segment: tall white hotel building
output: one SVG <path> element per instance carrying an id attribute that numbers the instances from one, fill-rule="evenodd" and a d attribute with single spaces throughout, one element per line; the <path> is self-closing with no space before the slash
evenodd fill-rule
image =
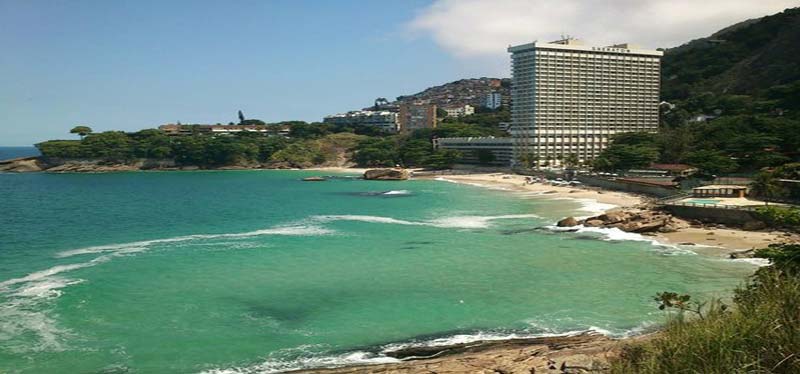
<path id="1" fill-rule="evenodd" d="M 621 132 L 657 131 L 659 119 L 660 59 L 663 52 L 643 49 L 627 44 L 604 47 L 589 47 L 575 39 L 565 39 L 549 43 L 538 42 L 508 47 L 512 60 L 512 126 L 510 130 L 513 138 L 514 154 L 518 161 L 522 154 L 534 154 L 540 165 L 560 165 L 565 156 L 575 154 L 581 162 L 593 159 L 607 146 L 611 136 Z"/>

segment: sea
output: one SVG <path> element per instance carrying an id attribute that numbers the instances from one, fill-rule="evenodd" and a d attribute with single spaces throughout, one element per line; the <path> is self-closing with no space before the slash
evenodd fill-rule
<path id="1" fill-rule="evenodd" d="M 647 237 L 604 229 L 558 230 L 551 223 L 567 215 L 590 215 L 607 206 L 589 201 L 555 199 L 438 180 L 365 181 L 352 174 L 335 174 L 325 182 L 305 182 L 300 179 L 325 171 L 245 171 L 133 172 L 99 174 L 0 174 L 0 373 L 190 373 L 223 374 L 275 373 L 294 369 L 391 362 L 385 351 L 416 345 L 441 345 L 478 340 L 566 334 L 591 331 L 618 337 L 651 330 L 666 320 L 653 298 L 660 291 L 686 292 L 699 299 L 725 297 L 753 271 L 756 265 L 694 253 L 691 248 L 658 244 Z"/>

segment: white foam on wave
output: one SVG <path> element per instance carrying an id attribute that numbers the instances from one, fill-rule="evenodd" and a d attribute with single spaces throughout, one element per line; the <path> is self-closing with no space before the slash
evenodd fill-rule
<path id="1" fill-rule="evenodd" d="M 443 228 L 477 229 L 490 227 L 492 221 L 498 220 L 509 219 L 537 218 L 540 216 L 533 214 L 518 214 L 514 215 L 484 216 L 459 216 L 445 217 L 424 221 L 412 221 L 397 219 L 389 217 L 364 215 L 325 215 L 312 217 L 316 220 L 324 222 L 335 221 L 352 221 L 374 223 L 423 226 Z"/>
<path id="2" fill-rule="evenodd" d="M 88 261 L 68 264 L 59 264 L 46 269 L 34 272 L 22 277 L 10 279 L 0 282 L 0 293 L 5 298 L 0 306 L 0 347 L 18 352 L 39 351 L 45 350 L 54 351 L 63 350 L 62 338 L 71 334 L 70 331 L 59 328 L 55 320 L 48 315 L 49 304 L 45 304 L 48 300 L 60 297 L 63 288 L 84 282 L 83 279 L 63 277 L 65 273 L 102 264 L 115 258 L 148 250 L 156 245 L 167 243 L 190 243 L 195 240 L 228 238 L 233 239 L 255 237 L 265 235 L 307 236 L 331 234 L 335 231 L 315 226 L 301 225 L 288 225 L 242 233 L 222 234 L 192 235 L 169 238 L 90 247 L 61 252 L 56 255 L 57 259 L 80 255 L 102 254 Z M 36 336 L 37 345 L 17 346 L 13 345 L 17 337 L 25 335 Z"/>
<path id="3" fill-rule="evenodd" d="M 355 351 L 337 355 L 331 355 L 309 354 L 308 356 L 286 360 L 277 359 L 271 360 L 269 359 L 261 363 L 250 366 L 212 369 L 200 372 L 200 374 L 268 374 L 313 368 L 331 368 L 335 367 L 392 363 L 400 362 L 400 360 L 385 356 L 362 351 Z M 295 349 L 285 351 L 303 351 L 308 346 L 302 346 Z"/>
<path id="4" fill-rule="evenodd" d="M 302 236 L 310 236 L 332 234 L 332 230 L 314 226 L 296 225 L 292 226 L 281 226 L 248 232 L 240 233 L 216 234 L 201 234 L 181 236 L 170 238 L 150 240 L 126 243 L 96 246 L 64 251 L 55 256 L 60 258 L 88 254 L 92 254 L 106 252 L 121 252 L 130 253 L 145 250 L 154 245 L 169 243 L 183 242 L 195 240 L 204 240 L 224 238 L 245 238 L 269 235 Z"/>
<path id="5" fill-rule="evenodd" d="M 384 192 L 383 191 L 382 195 L 409 195 L 412 193 L 408 190 L 392 190 Z"/>
<path id="6" fill-rule="evenodd" d="M 653 323 L 646 322 L 630 330 L 615 332 L 600 327 L 592 326 L 582 329 L 558 332 L 548 329 L 538 332 L 502 332 L 478 331 L 474 333 L 453 335 L 439 338 L 386 344 L 380 347 L 377 353 L 362 351 L 354 351 L 341 354 L 328 355 L 318 352 L 310 352 L 309 348 L 314 346 L 302 346 L 292 349 L 283 350 L 277 353 L 300 353 L 306 356 L 287 360 L 275 359 L 269 359 L 261 363 L 250 366 L 213 369 L 204 371 L 199 374 L 269 374 L 297 370 L 303 370 L 349 366 L 368 365 L 403 362 L 401 360 L 387 356 L 386 353 L 403 349 L 422 347 L 439 347 L 483 341 L 500 341 L 514 339 L 522 339 L 563 336 L 572 336 L 587 333 L 594 333 L 614 337 L 626 337 L 640 334 L 648 329 Z"/>
<path id="7" fill-rule="evenodd" d="M 446 177 L 438 177 L 433 179 L 437 181 L 442 181 L 451 183 L 467 185 L 471 186 L 484 188 L 488 189 L 504 191 L 508 191 L 511 189 L 501 186 L 484 184 L 473 182 L 458 181 L 445 178 Z"/>
<path id="8" fill-rule="evenodd" d="M 746 263 L 754 265 L 760 267 L 768 266 L 771 265 L 771 261 L 767 259 L 761 258 L 739 258 L 737 259 L 730 259 L 727 261 Z"/>
<path id="9" fill-rule="evenodd" d="M 637 241 L 650 243 L 654 248 L 668 254 L 679 254 L 696 255 L 697 253 L 688 249 L 679 246 L 663 243 L 649 237 L 636 233 L 627 232 L 616 228 L 588 227 L 581 225 L 570 227 L 559 227 L 555 225 L 544 226 L 551 231 L 560 232 L 589 233 L 599 235 L 606 241 Z"/>

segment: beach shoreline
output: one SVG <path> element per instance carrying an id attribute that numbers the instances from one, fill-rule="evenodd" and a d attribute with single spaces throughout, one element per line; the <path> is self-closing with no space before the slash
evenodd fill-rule
<path id="1" fill-rule="evenodd" d="M 655 198 L 627 192 L 605 190 L 600 188 L 586 187 L 554 186 L 540 183 L 525 184 L 525 176 L 509 173 L 476 173 L 474 174 L 445 174 L 415 177 L 415 179 L 431 179 L 476 186 L 496 190 L 502 190 L 520 193 L 526 198 L 559 199 L 573 200 L 580 203 L 595 202 L 601 208 L 591 213 L 596 215 L 628 209 L 638 209 L 650 210 Z M 796 236 L 775 230 L 747 231 L 733 227 L 704 226 L 692 225 L 684 221 L 685 225 L 673 232 L 647 234 L 647 236 L 664 245 L 681 246 L 703 254 L 724 257 L 728 257 L 733 253 L 764 247 L 770 244 L 783 242 L 788 239 L 797 240 Z M 582 212 L 575 212 L 576 218 L 588 218 Z"/>

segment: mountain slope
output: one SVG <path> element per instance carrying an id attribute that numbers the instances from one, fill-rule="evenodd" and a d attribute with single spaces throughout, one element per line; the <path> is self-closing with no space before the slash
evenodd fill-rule
<path id="1" fill-rule="evenodd" d="M 800 80 L 800 8 L 792 8 L 777 14 L 754 20 L 748 20 L 721 30 L 707 38 L 695 40 L 679 47 L 667 50 L 663 59 L 662 74 L 662 98 L 666 100 L 685 99 L 691 95 L 706 92 L 718 94 L 754 94 L 776 85 L 785 84 Z"/>

